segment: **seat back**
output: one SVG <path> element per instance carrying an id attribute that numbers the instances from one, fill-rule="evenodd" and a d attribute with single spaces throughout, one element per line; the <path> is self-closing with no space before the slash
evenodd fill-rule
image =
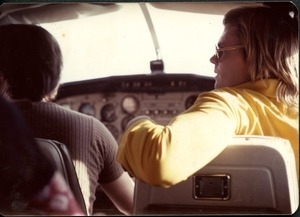
<path id="1" fill-rule="evenodd" d="M 294 213 L 298 207 L 299 201 L 299 196 L 298 181 L 293 151 L 290 144 L 287 140 L 275 137 L 249 136 L 237 136 L 232 141 L 225 149 L 225 150 L 207 165 L 188 178 L 188 179 L 169 188 L 165 188 L 156 186 L 152 186 L 136 179 L 134 201 L 134 214 L 240 214 L 289 214 Z"/>
<path id="2" fill-rule="evenodd" d="M 84 213 L 87 214 L 87 211 L 85 203 L 81 189 L 79 184 L 77 175 L 67 147 L 62 143 L 58 142 L 54 140 L 50 140 L 46 139 L 36 138 L 37 143 L 40 148 L 45 155 L 54 163 L 65 179 L 67 184 L 69 185 L 79 205 Z"/>

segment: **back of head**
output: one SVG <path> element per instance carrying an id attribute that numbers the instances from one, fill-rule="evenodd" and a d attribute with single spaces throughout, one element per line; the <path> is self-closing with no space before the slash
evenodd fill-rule
<path id="1" fill-rule="evenodd" d="M 0 88 L 2 91 L 7 90 L 4 94 L 8 95 L 13 99 L 28 99 L 34 101 L 39 101 L 54 91 L 58 84 L 61 75 L 62 61 L 62 56 L 60 48 L 55 38 L 47 31 L 40 26 L 23 24 L 10 24 L 8 25 L 0 26 L 0 82 L 0 86 L 2 83 L 6 84 L 5 88 Z"/>
<path id="2" fill-rule="evenodd" d="M 224 25 L 231 25 L 236 26 L 238 30 L 237 34 L 240 39 L 242 44 L 245 48 L 245 58 L 250 67 L 249 72 L 253 81 L 260 79 L 278 79 L 280 83 L 277 90 L 277 99 L 289 106 L 296 106 L 298 102 L 298 96 L 299 92 L 298 83 L 298 60 L 299 62 L 298 53 L 299 49 L 298 34 L 298 12 L 296 7 L 292 3 L 286 2 L 284 3 L 275 3 L 270 6 L 256 6 L 235 8 L 226 14 L 223 21 Z"/>

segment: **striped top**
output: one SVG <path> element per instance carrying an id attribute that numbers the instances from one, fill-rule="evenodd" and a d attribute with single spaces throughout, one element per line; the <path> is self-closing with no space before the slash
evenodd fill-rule
<path id="1" fill-rule="evenodd" d="M 123 171 L 122 167 L 115 161 L 118 144 L 110 132 L 100 121 L 95 118 L 63 107 L 54 103 L 48 102 L 15 101 L 16 104 L 21 110 L 30 127 L 31 127 L 35 137 L 55 140 L 65 144 L 69 149 L 75 168 L 82 191 L 88 212 L 88 214 L 92 214 L 93 204 L 96 198 L 95 194 L 99 183 L 108 183 L 114 181 L 122 175 Z"/>

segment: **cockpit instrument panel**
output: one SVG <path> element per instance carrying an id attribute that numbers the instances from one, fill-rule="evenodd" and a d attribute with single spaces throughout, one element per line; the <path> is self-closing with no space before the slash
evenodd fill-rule
<path id="1" fill-rule="evenodd" d="M 81 83 L 71 83 L 61 87 L 56 103 L 68 108 L 94 117 L 104 123 L 116 139 L 119 140 L 121 135 L 126 127 L 128 122 L 133 118 L 140 115 L 146 115 L 150 117 L 158 123 L 162 124 L 166 124 L 176 115 L 182 112 L 191 106 L 201 92 L 213 89 L 214 80 L 210 78 L 186 74 L 184 75 L 176 74 L 176 76 L 166 75 L 151 75 L 127 77 L 114 77 L 89 81 Z"/>

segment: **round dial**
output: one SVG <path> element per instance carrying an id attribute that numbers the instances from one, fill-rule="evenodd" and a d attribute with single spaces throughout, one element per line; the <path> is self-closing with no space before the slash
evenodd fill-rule
<path id="1" fill-rule="evenodd" d="M 134 118 L 136 116 L 132 115 L 128 115 L 126 116 L 122 119 L 121 126 L 123 132 L 126 128 L 128 123 L 128 122 Z"/>
<path id="2" fill-rule="evenodd" d="M 127 96 L 123 98 L 121 106 L 123 111 L 128 114 L 132 114 L 138 111 L 139 106 L 139 102 L 137 98 L 134 96 Z"/>
<path id="3" fill-rule="evenodd" d="M 82 103 L 79 108 L 78 111 L 85 114 L 92 116 L 96 117 L 95 116 L 96 112 L 95 113 L 95 108 L 92 104 L 88 103 Z"/>
<path id="4" fill-rule="evenodd" d="M 117 118 L 116 109 L 115 111 L 115 106 L 113 104 L 109 103 L 109 104 L 104 105 L 101 110 L 101 121 L 108 122 L 112 122 L 116 120 Z"/>
<path id="5" fill-rule="evenodd" d="M 196 100 L 198 96 L 197 95 L 194 95 L 190 96 L 186 99 L 185 104 L 185 108 L 187 109 L 193 105 Z"/>

